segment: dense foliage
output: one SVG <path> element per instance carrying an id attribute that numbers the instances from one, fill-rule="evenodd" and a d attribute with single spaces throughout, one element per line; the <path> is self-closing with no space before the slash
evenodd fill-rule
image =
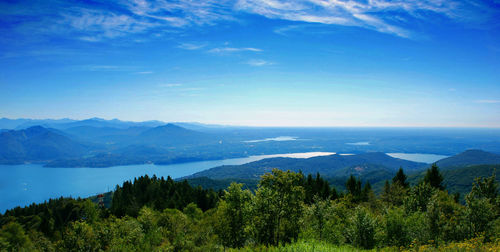
<path id="1" fill-rule="evenodd" d="M 439 169 L 435 167 L 429 169 L 425 178 L 415 186 L 409 186 L 402 168 L 391 181 L 387 181 L 379 198 L 372 191 L 369 182 L 365 183 L 352 175 L 346 182 L 346 192 L 339 193 L 318 174 L 305 176 L 301 173 L 275 169 L 263 176 L 255 190 L 244 189 L 242 184 L 232 183 L 226 190 L 217 192 L 190 186 L 187 181 L 177 182 L 170 179 L 144 176 L 116 187 L 110 208 L 100 207 L 90 200 L 61 198 L 23 208 L 15 208 L 0 216 L 0 251 L 97 251 L 101 250 L 122 251 L 199 251 L 244 250 L 313 251 L 317 249 L 327 251 L 382 248 L 387 250 L 402 249 L 428 250 L 434 248 L 454 250 L 481 249 L 498 249 L 500 240 L 500 205 L 499 186 L 494 173 L 491 177 L 476 179 L 471 191 L 465 197 L 465 204 L 460 204 L 456 198 L 445 191 Z"/>

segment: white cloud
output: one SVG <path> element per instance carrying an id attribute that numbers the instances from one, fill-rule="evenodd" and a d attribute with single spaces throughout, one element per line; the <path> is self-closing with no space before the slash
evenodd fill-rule
<path id="1" fill-rule="evenodd" d="M 445 0 L 396 0 L 392 1 L 386 0 L 355 1 L 353 0 L 283 0 L 239 0 L 235 7 L 240 10 L 264 16 L 268 18 L 312 23 L 333 24 L 347 26 L 356 26 L 365 28 L 402 37 L 407 38 L 412 36 L 412 32 L 402 27 L 405 27 L 407 20 L 404 16 L 410 16 L 416 19 L 424 19 L 429 15 L 425 15 L 430 12 L 446 16 L 453 19 L 459 19 L 469 17 L 471 12 L 465 13 L 463 9 L 478 9 L 479 4 L 473 4 L 461 1 Z"/>
<path id="2" fill-rule="evenodd" d="M 126 71 L 131 69 L 132 68 L 128 66 L 124 66 L 106 65 L 89 65 L 87 66 L 81 66 L 80 68 L 84 70 L 93 71 Z"/>
<path id="3" fill-rule="evenodd" d="M 205 47 L 208 44 L 202 43 L 203 44 L 197 43 L 182 43 L 177 47 L 179 48 L 187 50 L 197 50 Z"/>
<path id="4" fill-rule="evenodd" d="M 491 104 L 496 104 L 500 103 L 500 100 L 477 100 L 476 103 Z"/>
<path id="5" fill-rule="evenodd" d="M 213 53 L 225 53 L 240 52 L 244 51 L 255 52 L 261 52 L 262 50 L 263 49 L 249 47 L 243 48 L 225 47 L 221 47 L 223 48 L 214 48 L 209 50 L 208 52 Z"/>
<path id="6" fill-rule="evenodd" d="M 262 66 L 271 65 L 274 63 L 265 60 L 259 59 L 253 59 L 248 61 L 245 63 L 251 66 L 255 66 L 257 67 Z"/>
<path id="7" fill-rule="evenodd" d="M 11 3 L 4 6 L 7 10 L 3 15 L 19 21 L 19 27 L 31 26 L 34 33 L 62 34 L 86 41 L 93 42 L 136 34 L 146 34 L 152 37 L 159 34 L 178 32 L 197 26 L 214 25 L 229 21 L 234 21 L 246 17 L 241 13 L 249 13 L 275 19 L 297 21 L 296 25 L 309 24 L 317 24 L 351 26 L 360 27 L 405 38 L 415 36 L 414 31 L 408 27 L 418 27 L 417 22 L 426 21 L 431 25 L 434 20 L 427 20 L 434 14 L 450 18 L 458 22 L 471 23 L 471 21 L 481 21 L 495 20 L 499 11 L 479 1 L 443 0 L 366 0 L 362 1 L 348 0 L 119 0 L 110 5 L 114 8 L 98 9 L 100 4 L 92 5 L 82 2 L 53 1 L 50 5 L 41 1 L 25 6 L 21 3 Z M 287 31 L 277 29 L 277 34 Z M 149 36 L 140 39 L 147 40 Z M 186 44 L 185 48 L 196 48 L 190 47 Z M 291 25 L 288 29 L 295 29 Z"/>
<path id="8" fill-rule="evenodd" d="M 183 91 L 187 91 L 185 92 L 193 91 L 197 91 L 204 90 L 204 88 L 196 87 L 192 87 L 190 88 L 184 88 L 180 90 Z"/>
<path id="9" fill-rule="evenodd" d="M 151 71 L 139 71 L 141 72 L 136 72 L 136 74 L 152 74 L 155 72 Z"/>
<path id="10" fill-rule="evenodd" d="M 141 0 L 127 0 L 122 3 L 135 15 L 168 23 L 170 25 L 176 27 L 180 27 L 192 25 L 207 25 L 215 24 L 216 21 L 225 20 L 232 20 L 234 19 L 231 12 L 232 1 L 228 0 L 199 0 L 195 1 L 189 0 L 155 0 L 151 1 Z"/>
<path id="11" fill-rule="evenodd" d="M 160 84 L 157 86 L 162 87 L 169 87 L 167 88 L 174 87 L 179 87 L 183 85 L 179 83 L 168 83 L 166 84 Z"/>
<path id="12" fill-rule="evenodd" d="M 154 27 L 158 26 L 158 24 L 134 18 L 125 14 L 118 14 L 97 10 L 82 8 L 76 8 L 61 15 L 64 17 L 60 24 L 70 26 L 73 30 L 87 34 L 79 37 L 80 39 L 91 42 L 96 42 L 106 38 L 113 38 L 133 33 L 139 33 L 144 32 Z"/>

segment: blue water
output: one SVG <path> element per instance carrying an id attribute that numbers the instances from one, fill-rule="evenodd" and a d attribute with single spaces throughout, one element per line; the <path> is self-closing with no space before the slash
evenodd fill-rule
<path id="1" fill-rule="evenodd" d="M 195 173 L 203 170 L 222 165 L 237 165 L 273 157 L 288 157 L 305 158 L 324 155 L 334 154 L 335 153 L 317 152 L 311 152 L 307 153 L 296 153 L 252 156 L 244 158 L 184 163 L 183 164 L 161 165 L 148 164 L 140 165 L 119 166 L 106 168 L 47 168 L 42 165 L 36 164 L 10 165 L 0 165 L 0 212 L 18 206 L 24 206 L 33 203 L 40 203 L 51 198 L 57 198 L 62 196 L 81 197 L 87 197 L 112 190 L 116 185 L 121 184 L 125 181 L 147 174 L 151 176 L 155 174 L 158 177 L 165 177 L 170 176 L 175 179 Z"/>
<path id="2" fill-rule="evenodd" d="M 242 142 L 251 143 L 265 142 L 272 141 L 279 141 L 277 142 L 284 141 L 294 141 L 298 139 L 298 137 L 286 136 L 278 136 L 280 137 L 268 138 L 263 139 L 251 140 L 244 141 Z"/>
<path id="3" fill-rule="evenodd" d="M 391 157 L 403 159 L 412 161 L 417 162 L 430 163 L 428 164 L 433 163 L 441 159 L 446 158 L 449 156 L 432 154 L 411 153 L 387 153 L 387 155 L 391 156 Z"/>
<path id="4" fill-rule="evenodd" d="M 132 179 L 146 174 L 150 176 L 165 177 L 170 176 L 175 179 L 214 167 L 222 165 L 237 165 L 260 160 L 265 158 L 280 157 L 307 158 L 317 156 L 335 154 L 327 152 L 310 152 L 306 153 L 296 153 L 269 155 L 262 155 L 231 159 L 185 163 L 181 164 L 163 165 L 146 164 L 141 165 L 118 166 L 106 168 L 47 168 L 42 165 L 36 164 L 10 165 L 0 165 L 0 210 L 2 214 L 5 210 L 18 206 L 25 206 L 34 202 L 39 203 L 49 199 L 63 196 L 80 197 L 87 197 L 112 190 L 117 185 Z M 397 158 L 420 162 L 431 163 L 448 156 L 431 154 L 407 153 L 386 153 Z"/>

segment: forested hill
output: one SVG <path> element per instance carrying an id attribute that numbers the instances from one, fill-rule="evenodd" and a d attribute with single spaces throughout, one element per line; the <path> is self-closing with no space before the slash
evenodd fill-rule
<path id="1" fill-rule="evenodd" d="M 188 178 L 201 177 L 206 177 L 216 179 L 232 178 L 245 179 L 257 179 L 266 172 L 270 172 L 274 168 L 298 172 L 301 171 L 305 174 L 314 174 L 319 173 L 326 177 L 346 177 L 351 174 L 358 175 L 362 175 L 376 171 L 384 171 L 391 174 L 394 173 L 401 167 L 407 171 L 414 171 L 426 168 L 427 164 L 409 161 L 391 157 L 383 153 L 375 152 L 353 155 L 335 155 L 315 157 L 305 159 L 287 158 L 270 158 L 241 165 L 223 166 L 214 168 L 194 174 Z"/>
<path id="2" fill-rule="evenodd" d="M 468 150 L 457 155 L 440 160 L 436 163 L 440 168 L 444 169 L 448 169 L 456 167 L 461 167 L 473 165 L 492 164 L 500 164 L 500 155 L 498 154 L 488 152 L 481 150 Z"/>
<path id="3" fill-rule="evenodd" d="M 446 189 L 451 193 L 459 193 L 463 196 L 467 194 L 472 188 L 474 181 L 477 177 L 489 177 L 495 173 L 496 181 L 500 183 L 500 165 L 468 165 L 461 167 L 455 167 L 452 169 L 443 169 L 442 172 L 444 178 L 443 183 Z M 409 182 L 413 184 L 418 184 L 425 176 L 425 172 L 418 172 L 420 173 L 409 175 Z"/>

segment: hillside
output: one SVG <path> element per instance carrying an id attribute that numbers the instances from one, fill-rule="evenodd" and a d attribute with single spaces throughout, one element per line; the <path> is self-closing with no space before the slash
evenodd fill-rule
<path id="1" fill-rule="evenodd" d="M 76 139 L 80 139 L 93 142 L 107 144 L 114 144 L 125 145 L 130 142 L 136 137 L 140 134 L 152 128 L 148 127 L 131 127 L 124 129 L 120 128 L 108 127 L 82 126 L 78 126 L 62 130 L 67 133 Z"/>
<path id="2" fill-rule="evenodd" d="M 52 129 L 48 129 L 40 126 L 35 126 L 22 130 L 11 130 L 0 133 L 0 163 L 7 164 L 17 164 L 25 162 L 36 162 L 62 158 L 81 156 L 87 152 L 89 148 L 85 145 L 75 141 L 69 138 L 62 133 Z"/>
<path id="3" fill-rule="evenodd" d="M 156 127 L 145 131 L 138 135 L 134 141 L 141 144 L 163 145 L 164 146 L 170 145 L 170 146 L 186 144 L 191 144 L 203 142 L 207 141 L 212 139 L 211 135 L 191 130 L 170 123 L 165 125 Z"/>
<path id="4" fill-rule="evenodd" d="M 461 167 L 473 165 L 488 164 L 500 164 L 500 155 L 480 150 L 468 150 L 457 155 L 440 160 L 436 164 L 442 169 L 449 169 L 455 167 Z"/>
<path id="5" fill-rule="evenodd" d="M 399 167 L 403 167 L 406 171 L 417 170 L 426 166 L 426 164 L 403 160 L 391 157 L 383 153 L 366 153 L 355 155 L 335 155 L 316 157 L 306 159 L 284 158 L 272 158 L 235 166 L 222 166 L 213 168 L 208 170 L 193 174 L 190 178 L 195 177 L 205 177 L 219 179 L 228 178 L 251 179 L 257 179 L 266 172 L 270 172 L 274 168 L 278 168 L 284 170 L 301 171 L 305 174 L 315 174 L 319 172 L 323 177 L 345 177 L 351 174 L 360 176 L 375 172 L 375 171 L 384 173 L 383 178 L 393 174 Z"/>
<path id="6" fill-rule="evenodd" d="M 452 169 L 447 169 L 441 170 L 442 174 L 444 178 L 443 183 L 445 187 L 450 193 L 454 193 L 459 192 L 462 197 L 471 190 L 473 182 L 477 178 L 483 178 L 490 177 L 494 172 L 496 175 L 496 179 L 500 184 L 500 165 L 496 164 L 497 165 L 468 165 L 461 167 L 455 167 Z M 409 175 L 408 180 L 411 184 L 415 185 L 425 177 L 425 172 L 417 172 L 419 173 Z"/>

